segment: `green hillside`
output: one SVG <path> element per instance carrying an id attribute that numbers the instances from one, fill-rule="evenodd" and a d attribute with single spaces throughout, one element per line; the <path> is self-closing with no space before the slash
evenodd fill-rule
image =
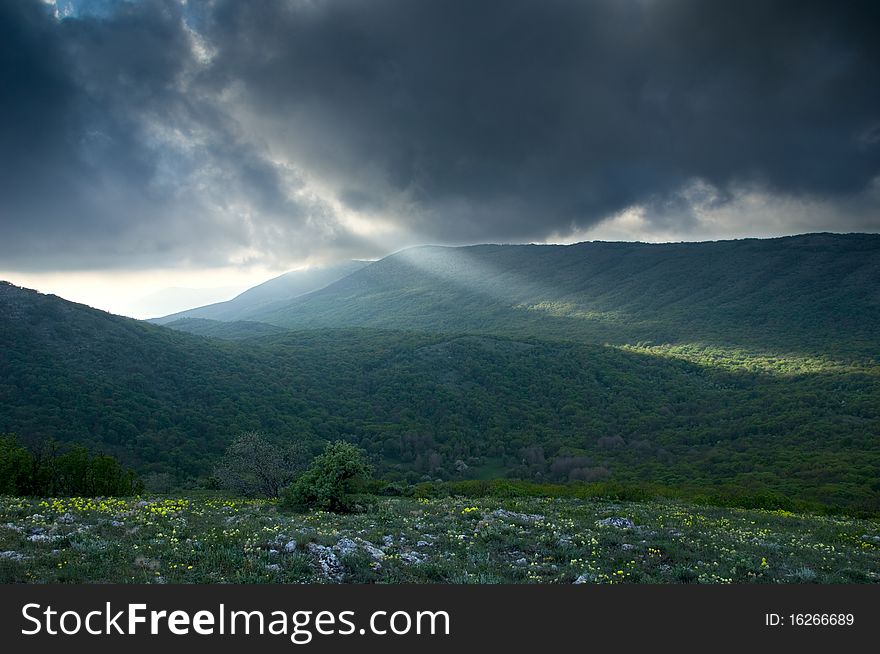
<path id="1" fill-rule="evenodd" d="M 701 489 L 732 488 L 775 493 L 841 506 L 880 510 L 880 370 L 876 366 L 739 356 L 735 350 L 699 351 L 625 348 L 524 338 L 352 329 L 318 329 L 234 341 L 195 336 L 112 315 L 4 283 L 0 290 L 0 432 L 16 432 L 23 441 L 52 438 L 108 451 L 142 472 L 169 472 L 179 481 L 204 478 L 227 443 L 242 430 L 260 429 L 275 439 L 300 439 L 319 447 L 322 440 L 343 438 L 363 445 L 384 477 L 411 480 L 508 476 L 541 481 L 640 481 Z"/>
<path id="2" fill-rule="evenodd" d="M 295 328 L 357 326 L 449 332 L 485 333 L 602 343 L 699 344 L 795 356 L 804 355 L 878 361 L 880 325 L 880 235 L 814 234 L 794 237 L 699 243 L 656 244 L 591 242 L 567 246 L 531 245 L 486 245 L 457 248 L 424 247 L 407 250 L 381 260 L 317 292 L 302 297 L 260 318 L 268 323 Z"/>
<path id="3" fill-rule="evenodd" d="M 168 328 L 196 335 L 223 339 L 236 340 L 285 333 L 288 329 L 267 323 L 251 321 L 225 321 L 184 317 L 163 325 Z"/>

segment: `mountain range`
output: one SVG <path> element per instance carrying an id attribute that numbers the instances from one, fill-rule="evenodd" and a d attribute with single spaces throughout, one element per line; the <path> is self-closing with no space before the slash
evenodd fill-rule
<path id="1" fill-rule="evenodd" d="M 741 488 L 800 497 L 832 505 L 880 510 L 880 236 L 815 234 L 777 239 L 678 244 L 586 243 L 568 246 L 492 245 L 453 248 L 425 247 L 402 251 L 376 262 L 355 262 L 311 273 L 293 273 L 246 292 L 233 300 L 143 323 L 6 283 L 0 284 L 0 429 L 28 442 L 80 443 L 115 455 L 144 474 L 167 473 L 183 484 L 204 484 L 224 447 L 242 430 L 260 430 L 275 440 L 299 439 L 317 451 L 327 439 L 345 439 L 363 446 L 384 477 L 403 480 L 511 477 L 537 480 L 642 482 L 700 489 Z"/>
<path id="2" fill-rule="evenodd" d="M 282 301 L 250 303 L 247 292 L 238 298 L 240 310 L 229 318 L 207 312 L 211 307 L 186 313 L 195 317 L 256 321 L 292 329 L 356 326 L 433 332 L 499 334 L 591 343 L 702 343 L 720 346 L 762 348 L 783 352 L 875 356 L 880 322 L 880 235 L 813 234 L 794 237 L 714 242 L 661 244 L 589 242 L 566 246 L 536 245 L 486 245 L 455 248 L 423 247 L 406 250 L 360 268 L 316 290 Z M 166 324 L 176 315 L 159 320 Z"/>

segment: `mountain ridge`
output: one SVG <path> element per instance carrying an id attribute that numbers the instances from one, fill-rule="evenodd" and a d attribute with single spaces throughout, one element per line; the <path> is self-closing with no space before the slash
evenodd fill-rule
<path id="1" fill-rule="evenodd" d="M 467 331 L 593 342 L 706 342 L 726 345 L 777 348 L 791 345 L 811 351 L 838 350 L 839 330 L 850 330 L 848 351 L 869 357 L 880 322 L 880 236 L 864 234 L 841 235 L 822 233 L 769 239 L 660 244 L 616 242 L 591 242 L 569 245 L 483 245 L 459 247 L 423 246 L 398 252 L 329 285 L 261 316 L 262 321 L 291 329 L 352 326 L 437 331 Z"/>
<path id="2" fill-rule="evenodd" d="M 230 300 L 197 307 L 155 318 L 148 319 L 155 324 L 168 324 L 184 318 L 198 318 L 227 321 L 254 321 L 260 314 L 281 306 L 297 297 L 317 290 L 366 266 L 370 262 L 360 261 L 348 261 L 343 263 L 297 271 L 290 271 L 246 290 Z"/>

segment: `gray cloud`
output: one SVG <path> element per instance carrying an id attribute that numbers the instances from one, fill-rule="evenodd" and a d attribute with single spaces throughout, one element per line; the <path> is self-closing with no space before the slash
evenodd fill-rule
<path id="1" fill-rule="evenodd" d="M 409 242 L 520 241 L 583 230 L 629 207 L 641 206 L 646 223 L 667 231 L 700 233 L 697 215 L 710 209 L 736 227 L 737 215 L 723 208 L 745 206 L 742 189 L 822 207 L 824 230 L 880 230 L 876 181 L 880 171 L 880 48 L 873 32 L 880 16 L 875 3 L 763 2 L 715 3 L 693 0 L 516 1 L 329 0 L 246 3 L 224 0 L 194 5 L 146 0 L 59 19 L 38 1 L 0 5 L 0 66 L 6 99 L 0 106 L 0 222 L 0 258 L 17 266 L 65 268 L 227 263 L 251 258 L 282 262 L 310 256 L 374 256 Z M 391 227 L 385 241 L 362 227 L 374 221 Z"/>

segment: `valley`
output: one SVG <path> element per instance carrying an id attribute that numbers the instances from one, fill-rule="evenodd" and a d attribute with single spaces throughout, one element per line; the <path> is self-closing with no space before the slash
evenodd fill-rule
<path id="1" fill-rule="evenodd" d="M 214 464 L 237 433 L 256 430 L 275 443 L 297 442 L 316 455 L 327 441 L 344 440 L 361 447 L 384 481 L 400 485 L 502 477 L 540 484 L 616 484 L 678 493 L 681 497 L 760 498 L 776 507 L 795 500 L 803 507 L 871 514 L 880 511 L 880 237 L 820 234 L 779 239 L 668 245 L 588 243 L 571 246 L 488 246 L 416 249 L 302 280 L 294 272 L 256 292 L 242 294 L 224 321 L 200 316 L 221 314 L 196 310 L 150 323 L 116 316 L 8 284 L 0 285 L 0 430 L 27 445 L 51 442 L 111 454 L 146 480 L 181 489 L 211 488 Z"/>

